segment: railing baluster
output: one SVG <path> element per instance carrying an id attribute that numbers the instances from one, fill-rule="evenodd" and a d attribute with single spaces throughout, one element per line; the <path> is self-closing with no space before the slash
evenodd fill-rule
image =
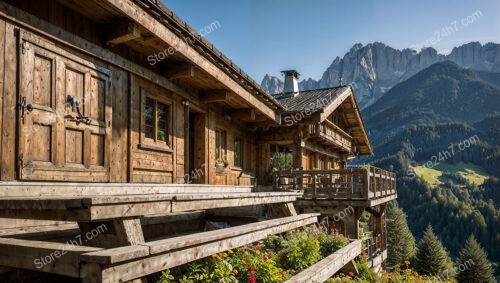
<path id="1" fill-rule="evenodd" d="M 358 167 L 341 169 L 315 170 L 277 171 L 271 174 L 273 187 L 276 190 L 305 190 L 305 194 L 314 198 L 325 196 L 320 192 L 325 192 L 327 196 L 334 197 L 344 196 L 348 198 L 357 198 L 370 199 L 396 194 L 396 181 L 394 173 L 373 166 L 369 166 L 366 170 Z M 282 184 L 280 178 L 289 181 Z"/>
<path id="2" fill-rule="evenodd" d="M 316 196 L 316 174 L 314 173 L 311 174 L 312 178 L 312 183 L 313 197 L 315 200 Z"/>

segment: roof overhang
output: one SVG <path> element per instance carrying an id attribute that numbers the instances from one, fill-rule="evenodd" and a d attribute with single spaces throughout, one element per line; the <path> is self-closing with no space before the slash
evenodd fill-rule
<path id="1" fill-rule="evenodd" d="M 372 146 L 368 138 L 364 124 L 352 87 L 347 88 L 328 105 L 324 108 L 315 114 L 313 120 L 318 123 L 322 123 L 336 110 L 340 107 L 346 117 L 346 121 L 350 130 L 349 134 L 353 137 L 356 148 L 356 154 L 361 155 L 369 155 L 373 154 Z"/>
<path id="2" fill-rule="evenodd" d="M 249 106 L 276 123 L 280 124 L 280 116 L 276 113 L 284 111 L 284 108 L 272 97 L 228 59 L 221 52 L 217 50 L 184 22 L 183 22 L 169 10 L 153 1 L 143 0 L 103 0 L 114 9 L 118 10 L 132 20 L 138 25 L 152 34 L 164 44 L 165 48 L 174 47 L 177 54 L 185 58 L 192 64 L 207 74 L 214 80 L 219 82 L 232 93 L 236 95 L 240 98 Z M 199 46 L 194 46 L 191 42 L 186 43 L 182 35 L 179 31 L 191 34 L 195 42 Z M 148 1 L 148 6 L 142 5 Z"/>

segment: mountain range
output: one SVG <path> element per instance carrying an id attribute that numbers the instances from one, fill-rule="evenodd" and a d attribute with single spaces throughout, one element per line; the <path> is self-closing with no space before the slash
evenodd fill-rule
<path id="1" fill-rule="evenodd" d="M 478 42 L 472 42 L 456 47 L 447 55 L 439 54 L 433 47 L 425 48 L 419 52 L 409 49 L 398 50 L 379 42 L 374 42 L 364 46 L 358 42 L 342 58 L 336 57 L 318 81 L 311 78 L 305 79 L 299 82 L 299 90 L 306 90 L 330 87 L 338 85 L 340 76 L 344 83 L 353 85 L 358 103 L 362 109 L 372 104 L 394 86 L 435 63 L 449 60 L 464 68 L 473 69 L 478 71 L 495 72 L 500 72 L 500 44 L 488 43 L 483 45 Z M 266 74 L 260 85 L 272 94 L 283 92 L 283 82 L 280 78 Z"/>

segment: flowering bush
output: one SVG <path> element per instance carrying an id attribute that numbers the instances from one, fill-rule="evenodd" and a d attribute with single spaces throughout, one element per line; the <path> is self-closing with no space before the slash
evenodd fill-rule
<path id="1" fill-rule="evenodd" d="M 329 279 L 326 283 L 347 282 L 356 282 L 367 283 L 377 281 L 375 282 L 388 283 L 414 283 L 418 282 L 425 283 L 451 283 L 453 282 L 448 280 L 443 282 L 438 278 L 431 276 L 423 276 L 412 270 L 410 266 L 410 261 L 406 261 L 402 264 L 393 266 L 394 270 L 391 272 L 389 272 L 382 270 L 377 274 L 377 278 L 375 279 L 372 277 L 366 279 L 357 262 L 357 266 L 360 273 L 358 276 L 354 276 L 354 274 L 350 274 L 346 275 L 342 274 L 334 278 Z"/>
<path id="2" fill-rule="evenodd" d="M 183 283 L 206 282 L 214 282 L 230 283 L 235 282 L 262 283 L 280 283 L 285 281 L 293 275 L 310 266 L 329 254 L 347 245 L 349 241 L 334 231 L 329 231 L 323 227 L 312 226 L 307 228 L 294 230 L 278 236 L 273 235 L 269 236 L 260 243 L 243 247 L 236 250 L 230 250 L 178 267 L 162 272 L 159 283 L 169 283 L 178 282 Z"/>
<path id="3" fill-rule="evenodd" d="M 344 237 L 344 236 L 339 234 L 339 232 L 332 228 L 331 233 L 328 233 L 327 228 L 322 228 L 321 225 L 318 231 L 318 237 L 320 244 L 320 253 L 322 257 L 325 257 L 345 246 L 349 245 L 349 240 Z"/>
<path id="4" fill-rule="evenodd" d="M 281 260 L 281 264 L 284 268 L 299 271 L 305 269 L 319 260 L 320 258 L 319 249 L 320 251 L 320 244 L 318 238 L 314 236 L 309 229 L 304 229 L 306 230 L 289 232 L 285 233 L 284 238 L 283 249 L 278 254 Z"/>

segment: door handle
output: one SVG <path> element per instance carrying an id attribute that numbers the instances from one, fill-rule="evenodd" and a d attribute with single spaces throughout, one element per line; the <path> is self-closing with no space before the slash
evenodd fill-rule
<path id="1" fill-rule="evenodd" d="M 30 112 L 34 109 L 33 108 L 32 104 L 28 104 L 25 97 L 22 97 L 20 107 L 21 105 L 21 114 L 23 119 L 25 117 L 26 109 L 29 113 Z"/>
<path id="2" fill-rule="evenodd" d="M 77 110 L 76 111 L 78 115 L 77 119 L 87 124 L 91 124 L 92 120 L 90 117 L 86 116 L 83 115 L 80 108 L 80 104 L 78 98 L 75 96 L 69 96 L 68 94 L 66 102 L 72 107 L 73 111 Z"/>

